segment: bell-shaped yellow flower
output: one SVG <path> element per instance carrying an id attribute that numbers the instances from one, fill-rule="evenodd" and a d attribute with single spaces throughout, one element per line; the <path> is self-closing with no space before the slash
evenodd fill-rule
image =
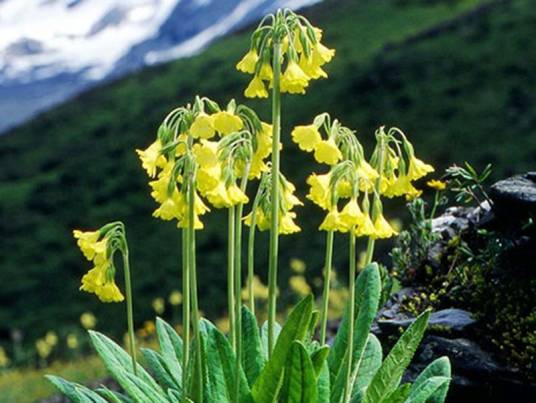
<path id="1" fill-rule="evenodd" d="M 201 140 L 200 143 L 194 144 L 193 148 L 193 152 L 196 158 L 197 162 L 201 168 L 208 168 L 218 164 L 218 143 L 213 141 Z"/>
<path id="2" fill-rule="evenodd" d="M 221 164 L 216 164 L 216 165 L 205 167 L 200 168 L 197 173 L 197 188 L 203 195 L 212 190 L 217 186 L 221 179 Z"/>
<path id="3" fill-rule="evenodd" d="M 293 130 L 291 134 L 293 141 L 298 144 L 299 148 L 302 150 L 309 152 L 313 151 L 315 147 L 318 143 L 322 141 L 321 135 L 317 128 L 314 124 L 308 125 L 296 126 Z"/>
<path id="4" fill-rule="evenodd" d="M 312 54 L 312 58 L 315 65 L 321 66 L 331 61 L 335 54 L 335 49 L 330 49 L 325 46 L 318 41 L 316 45 L 313 49 Z"/>
<path id="5" fill-rule="evenodd" d="M 411 183 L 409 177 L 405 175 L 401 175 L 396 178 L 385 190 L 383 194 L 387 197 L 397 197 L 402 196 L 408 194 L 415 194 L 416 190 Z"/>
<path id="6" fill-rule="evenodd" d="M 257 52 L 251 48 L 236 66 L 237 70 L 241 71 L 245 73 L 254 74 L 256 66 L 257 61 L 258 62 L 259 58 Z"/>
<path id="7" fill-rule="evenodd" d="M 329 208 L 329 189 L 330 175 L 328 174 L 319 175 L 313 174 L 308 177 L 307 182 L 310 186 L 309 194 L 306 197 L 312 201 L 320 207 L 326 210 Z"/>
<path id="8" fill-rule="evenodd" d="M 99 298 L 103 302 L 107 303 L 112 302 L 120 302 L 124 300 L 124 297 L 119 289 L 113 280 L 108 282 L 107 282 L 102 286 L 95 291 L 95 293 Z"/>
<path id="9" fill-rule="evenodd" d="M 296 214 L 290 211 L 285 214 L 280 216 L 278 233 L 284 235 L 300 232 L 301 229 L 294 221 Z"/>
<path id="10" fill-rule="evenodd" d="M 425 163 L 414 156 L 412 156 L 409 162 L 408 177 L 412 180 L 416 180 L 421 178 L 434 171 L 434 168 L 430 165 Z"/>
<path id="11" fill-rule="evenodd" d="M 347 198 L 351 197 L 352 193 L 352 184 L 347 180 L 339 180 L 336 185 L 336 192 L 338 197 L 341 198 Z"/>
<path id="12" fill-rule="evenodd" d="M 238 131 L 243 128 L 243 123 L 242 119 L 238 116 L 230 112 L 226 111 L 221 111 L 212 115 L 213 121 L 213 126 L 220 134 L 225 135 Z"/>
<path id="13" fill-rule="evenodd" d="M 208 139 L 214 136 L 215 132 L 213 117 L 202 112 L 197 115 L 190 128 L 190 132 L 193 137 L 196 138 Z"/>
<path id="14" fill-rule="evenodd" d="M 174 219 L 180 219 L 184 211 L 184 206 L 180 199 L 176 197 L 169 197 L 153 212 L 153 216 L 160 219 L 168 221 Z"/>
<path id="15" fill-rule="evenodd" d="M 256 138 L 257 142 L 257 147 L 255 151 L 255 155 L 261 160 L 267 157 L 271 154 L 272 148 L 272 134 L 273 130 L 271 125 L 261 121 L 262 130 L 258 133 Z"/>
<path id="16" fill-rule="evenodd" d="M 440 191 L 445 190 L 447 185 L 446 182 L 439 180 L 438 180 L 432 179 L 434 180 L 430 180 L 426 183 L 428 187 Z"/>
<path id="17" fill-rule="evenodd" d="M 330 210 L 321 224 L 319 228 L 320 230 L 331 231 L 337 231 L 343 228 L 343 224 L 341 222 L 340 217 L 340 213 L 336 210 L 338 209 L 334 208 Z"/>
<path id="18" fill-rule="evenodd" d="M 379 214 L 377 218 L 375 219 L 374 224 L 374 231 L 371 237 L 375 239 L 385 239 L 397 235 L 397 233 L 390 225 L 382 214 Z"/>
<path id="19" fill-rule="evenodd" d="M 248 98 L 268 98 L 268 92 L 262 80 L 258 76 L 254 76 L 245 90 L 244 95 Z"/>
<path id="20" fill-rule="evenodd" d="M 327 140 L 323 140 L 316 145 L 314 149 L 314 156 L 317 162 L 321 163 L 325 163 L 329 165 L 333 165 L 343 158 L 341 152 L 336 145 L 333 139 L 331 138 Z"/>
<path id="21" fill-rule="evenodd" d="M 105 283 L 106 277 L 106 268 L 101 265 L 97 265 L 88 271 L 82 278 L 81 283 L 80 290 L 85 291 L 91 293 L 95 293 L 97 289 L 98 289 Z"/>
<path id="22" fill-rule="evenodd" d="M 242 190 L 235 184 L 231 184 L 227 189 L 227 193 L 230 201 L 232 205 L 243 204 L 244 204 L 248 203 L 249 199 L 248 198 Z"/>
<path id="23" fill-rule="evenodd" d="M 362 222 L 357 226 L 355 230 L 355 234 L 357 237 L 370 236 L 375 233 L 375 227 L 369 215 L 370 214 L 365 214 L 364 213 Z"/>
<path id="24" fill-rule="evenodd" d="M 233 205 L 230 199 L 226 188 L 223 182 L 220 181 L 216 187 L 210 191 L 205 194 L 208 200 L 214 207 L 219 208 L 231 207 Z"/>
<path id="25" fill-rule="evenodd" d="M 306 58 L 304 54 L 302 54 L 299 64 L 300 68 L 304 71 L 304 73 L 312 79 L 327 78 L 328 76 L 326 72 L 319 65 L 315 63 L 313 57 Z"/>
<path id="26" fill-rule="evenodd" d="M 87 260 L 94 260 L 98 255 L 102 255 L 106 253 L 107 244 L 106 240 L 98 241 L 99 235 L 99 231 L 83 232 L 78 230 L 74 230 L 73 233 L 74 237 L 78 240 L 77 244 L 83 253 Z"/>
<path id="27" fill-rule="evenodd" d="M 178 221 L 177 226 L 179 228 L 188 228 L 189 224 L 189 219 L 188 215 L 183 215 L 181 219 Z M 198 214 L 194 214 L 194 230 L 200 230 L 204 228 L 203 224 L 199 218 Z"/>
<path id="28" fill-rule="evenodd" d="M 305 89 L 308 85 L 309 78 L 294 60 L 290 60 L 284 73 L 281 79 L 281 91 L 291 93 L 304 93 Z"/>
<path id="29" fill-rule="evenodd" d="M 352 227 L 360 225 L 364 222 L 365 216 L 361 210 L 359 206 L 355 197 L 350 199 L 350 200 L 343 208 L 340 214 L 340 220 L 346 230 L 350 230 Z"/>
<path id="30" fill-rule="evenodd" d="M 273 71 L 271 66 L 268 62 L 264 62 L 261 66 L 258 76 L 261 80 L 268 81 L 272 81 L 273 77 Z"/>
<path id="31" fill-rule="evenodd" d="M 156 172 L 157 168 L 161 168 L 165 166 L 166 160 L 164 156 L 160 154 L 162 147 L 160 140 L 157 140 L 150 145 L 147 149 L 143 150 L 136 150 L 142 162 L 142 166 L 150 177 L 153 178 L 156 176 Z"/>

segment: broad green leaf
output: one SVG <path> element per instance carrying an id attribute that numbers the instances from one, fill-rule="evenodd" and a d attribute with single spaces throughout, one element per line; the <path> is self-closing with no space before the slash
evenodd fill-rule
<path id="1" fill-rule="evenodd" d="M 176 385 L 180 388 L 182 384 L 182 367 L 181 363 L 182 357 L 182 341 L 173 328 L 160 318 L 157 318 L 156 325 L 157 332 L 161 354 L 168 372 L 173 378 Z"/>
<path id="2" fill-rule="evenodd" d="M 313 304 L 313 297 L 310 295 L 296 305 L 289 315 L 287 320 L 280 333 L 271 356 L 252 388 L 252 394 L 256 403 L 271 403 L 276 399 L 281 383 L 284 369 L 288 355 L 292 346 L 292 342 L 296 340 L 301 341 L 306 335 L 311 319 Z"/>
<path id="3" fill-rule="evenodd" d="M 242 344 L 243 348 L 242 363 L 249 385 L 253 385 L 260 373 L 266 361 L 263 353 L 259 331 L 259 330 L 255 316 L 244 306 L 242 308 Z"/>
<path id="4" fill-rule="evenodd" d="M 364 352 L 358 367 L 354 371 L 353 377 L 354 381 L 353 395 L 351 401 L 353 403 L 357 403 L 361 402 L 365 394 L 366 389 L 376 372 L 380 368 L 382 361 L 382 349 L 381 344 L 375 335 L 371 333 L 368 338 Z"/>
<path id="5" fill-rule="evenodd" d="M 451 378 L 451 368 L 449 359 L 446 357 L 440 357 L 431 363 L 422 371 L 413 384 L 411 395 L 428 379 L 432 377 L 442 377 Z M 449 381 L 440 387 L 434 394 L 427 399 L 427 403 L 441 403 L 445 400 L 449 385 Z"/>
<path id="6" fill-rule="evenodd" d="M 261 329 L 261 343 L 263 351 L 264 360 L 267 361 L 268 359 L 268 323 L 269 322 L 265 321 Z M 276 322 L 274 324 L 274 334 L 275 342 L 277 342 L 277 340 L 282 329 L 280 324 Z"/>
<path id="7" fill-rule="evenodd" d="M 220 385 L 224 382 L 225 388 L 225 397 L 221 402 L 231 401 L 234 394 L 235 387 L 236 357 L 227 338 L 213 325 L 208 322 L 206 324 L 207 335 L 207 356 L 211 357 L 208 362 L 209 368 L 214 369 L 214 373 L 210 373 L 211 379 L 214 383 Z M 251 392 L 244 372 L 241 366 L 239 374 L 240 380 L 240 403 L 245 403 L 252 402 Z M 218 386 L 219 391 L 222 386 Z"/>
<path id="8" fill-rule="evenodd" d="M 450 381 L 450 377 L 440 376 L 433 376 L 428 378 L 423 382 L 419 384 L 417 388 L 411 390 L 411 392 L 405 403 L 425 403 L 434 401 L 435 402 L 440 401 L 436 399 L 441 397 L 444 401 L 446 394 L 446 391 L 444 396 L 442 392 L 438 397 L 437 392 L 441 392 L 448 387 Z"/>
<path id="9" fill-rule="evenodd" d="M 178 392 L 174 390 L 168 390 L 168 396 L 170 403 L 182 403 L 181 394 Z M 191 402 L 191 400 L 187 398 L 184 400 L 187 402 Z"/>
<path id="10" fill-rule="evenodd" d="M 322 368 L 318 376 L 317 383 L 317 403 L 330 403 L 330 382 L 329 369 L 327 361 L 324 361 Z"/>
<path id="11" fill-rule="evenodd" d="M 355 312 L 356 314 L 354 326 L 353 349 L 353 355 L 350 359 L 347 354 L 343 354 L 342 364 L 340 366 L 332 384 L 332 394 L 331 398 L 332 402 L 339 402 L 343 396 L 348 370 L 348 359 L 352 360 L 350 371 L 350 377 L 353 373 L 361 360 L 365 348 L 372 323 L 377 313 L 381 290 L 381 278 L 378 267 L 376 263 L 371 263 L 360 273 L 357 279 L 355 289 Z M 347 340 L 340 340 L 339 345 L 347 346 Z M 337 370 L 337 364 L 332 362 L 332 369 Z M 348 332 L 348 328 L 345 332 L 347 338 Z"/>
<path id="12" fill-rule="evenodd" d="M 96 390 L 98 393 L 112 403 L 134 403 L 133 400 L 122 394 L 118 392 L 113 391 L 103 386 Z"/>
<path id="13" fill-rule="evenodd" d="M 410 393 L 411 388 L 411 384 L 407 383 L 398 387 L 386 397 L 385 402 L 386 403 L 402 403 L 406 401 L 406 399 Z"/>
<path id="14" fill-rule="evenodd" d="M 308 353 L 303 344 L 299 341 L 293 341 L 285 369 L 284 381 L 279 400 L 282 403 L 291 403 L 316 402 L 317 392 L 316 377 L 312 363 Z"/>
<path id="15" fill-rule="evenodd" d="M 59 389 L 63 394 L 76 403 L 107 403 L 107 401 L 97 394 L 86 387 L 82 385 L 73 382 L 67 381 L 59 377 L 51 375 L 44 376 Z"/>
<path id="16" fill-rule="evenodd" d="M 206 360 L 208 375 L 208 381 L 211 385 L 211 398 L 218 402 L 229 402 L 231 396 L 228 391 L 225 376 L 223 369 L 220 355 L 216 344 L 218 341 L 214 331 L 212 330 L 213 325 L 203 319 L 203 327 L 206 334 L 207 341 L 206 346 Z"/>
<path id="17" fill-rule="evenodd" d="M 384 401 L 387 396 L 397 388 L 404 371 L 409 364 L 425 332 L 430 314 L 429 309 L 418 317 L 408 328 L 402 335 L 390 352 L 375 375 L 367 389 L 364 401 L 366 403 L 380 403 Z"/>
<path id="18" fill-rule="evenodd" d="M 166 388 L 174 388 L 178 390 L 182 390 L 181 385 L 182 382 L 177 380 L 173 375 L 169 373 L 164 359 L 162 355 L 150 349 L 142 348 L 141 351 L 144 358 L 146 362 L 152 371 L 154 376 L 158 383 Z"/>
<path id="19" fill-rule="evenodd" d="M 315 377 L 316 375 L 318 377 L 324 366 L 324 364 L 329 353 L 329 347 L 327 346 L 321 346 L 316 349 L 311 355 L 311 359 L 315 373 Z"/>
<path id="20" fill-rule="evenodd" d="M 202 390 L 203 400 L 209 402 L 215 401 L 213 398 L 213 386 L 209 380 L 209 373 L 207 365 L 208 356 L 207 352 L 208 330 L 208 326 L 213 326 L 207 320 L 201 320 L 199 324 L 200 335 L 199 339 L 194 338 L 192 342 L 192 365 L 193 370 L 191 394 L 194 397 L 199 396 L 200 390 Z M 199 368 L 197 358 L 198 354 L 197 343 L 199 343 L 200 349 L 200 358 L 201 368 Z M 198 384 L 199 377 L 197 373 L 201 370 L 201 384 Z"/>

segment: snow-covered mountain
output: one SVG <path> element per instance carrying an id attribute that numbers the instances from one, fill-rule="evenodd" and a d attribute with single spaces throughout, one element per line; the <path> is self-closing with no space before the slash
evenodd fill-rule
<path id="1" fill-rule="evenodd" d="M 40 112 L 71 97 L 92 86 L 145 66 L 195 54 L 216 38 L 243 26 L 280 7 L 299 8 L 321 0 L 0 0 L 0 132 L 22 122 Z"/>

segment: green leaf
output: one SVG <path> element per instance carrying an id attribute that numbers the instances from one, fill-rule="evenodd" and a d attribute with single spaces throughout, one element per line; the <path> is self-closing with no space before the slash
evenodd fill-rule
<path id="1" fill-rule="evenodd" d="M 411 392 L 405 403 L 423 403 L 444 401 L 450 380 L 450 377 L 440 376 L 433 376 L 428 378 L 416 388 L 411 390 Z"/>
<path id="2" fill-rule="evenodd" d="M 292 342 L 296 340 L 301 341 L 306 335 L 310 323 L 313 306 L 313 297 L 310 295 L 296 305 L 289 315 L 287 321 L 281 331 L 276 343 L 270 359 L 266 364 L 252 388 L 253 397 L 256 403 L 272 403 L 276 398 L 280 387 L 284 369 L 288 355 L 292 346 Z"/>
<path id="3" fill-rule="evenodd" d="M 231 401 L 234 394 L 235 387 L 236 357 L 228 340 L 214 325 L 206 320 L 207 342 L 207 355 L 208 359 L 207 364 L 209 371 L 210 382 L 214 385 L 214 393 L 220 395 L 222 400 L 215 400 L 213 401 L 224 402 Z M 245 403 L 252 402 L 251 392 L 247 382 L 246 377 L 242 368 L 240 368 L 240 397 L 239 401 Z"/>
<path id="4" fill-rule="evenodd" d="M 373 378 L 376 372 L 380 367 L 382 363 L 382 349 L 381 344 L 375 335 L 371 333 L 369 335 L 365 349 L 358 367 L 354 371 L 353 377 L 354 381 L 353 395 L 351 401 L 353 403 L 360 403 L 364 397 L 366 389 Z"/>
<path id="5" fill-rule="evenodd" d="M 158 383 L 166 388 L 174 388 L 182 391 L 181 385 L 182 381 L 177 381 L 177 379 L 171 374 L 169 372 L 164 359 L 162 355 L 150 349 L 142 348 L 141 351 L 144 358 L 146 362 L 149 366 L 153 373 Z"/>
<path id="6" fill-rule="evenodd" d="M 242 334 L 243 346 L 242 363 L 249 385 L 253 385 L 265 364 L 266 360 L 263 353 L 259 331 L 259 330 L 255 316 L 244 306 L 242 308 Z"/>
<path id="7" fill-rule="evenodd" d="M 322 368 L 318 376 L 317 383 L 317 403 L 330 403 L 330 382 L 329 367 L 327 361 L 324 361 Z"/>
<path id="8" fill-rule="evenodd" d="M 96 393 L 90 390 L 84 386 L 79 384 L 67 381 L 59 377 L 51 375 L 45 375 L 46 378 L 61 392 L 71 400 L 75 403 L 106 403 L 108 402 Z"/>
<path id="9" fill-rule="evenodd" d="M 392 349 L 375 375 L 367 389 L 364 401 L 366 403 L 382 403 L 388 395 L 396 389 L 405 370 L 409 364 L 422 338 L 427 326 L 430 313 L 428 309 L 416 319 L 416 321 L 409 326 Z"/>
<path id="10" fill-rule="evenodd" d="M 428 379 L 432 377 L 442 377 L 451 378 L 451 368 L 449 359 L 446 357 L 440 357 L 431 363 L 422 371 L 413 384 L 412 389 L 412 394 Z M 427 400 L 428 403 L 442 403 L 445 399 L 448 391 L 449 383 L 447 382 L 431 396 Z"/>
<path id="11" fill-rule="evenodd" d="M 400 386 L 388 395 L 385 400 L 386 403 L 403 403 L 406 399 L 410 393 L 411 388 L 411 384 L 407 383 Z"/>
<path id="12" fill-rule="evenodd" d="M 122 394 L 118 392 L 112 391 L 104 386 L 99 388 L 96 391 L 102 396 L 112 403 L 134 403 L 133 400 Z"/>
<path id="13" fill-rule="evenodd" d="M 269 322 L 265 321 L 261 329 L 261 343 L 263 351 L 263 353 L 265 361 L 269 360 L 268 359 L 268 323 Z M 274 324 L 274 335 L 275 341 L 276 343 L 279 336 L 282 329 L 280 324 L 276 322 Z"/>
<path id="14" fill-rule="evenodd" d="M 316 402 L 317 391 L 316 382 L 316 377 L 312 362 L 304 345 L 299 341 L 293 341 L 287 361 L 284 378 L 285 377 L 279 401 L 283 403 L 291 403 Z"/>
<path id="15" fill-rule="evenodd" d="M 371 263 L 360 273 L 357 279 L 355 289 L 355 312 L 356 314 L 354 328 L 352 366 L 351 364 L 350 374 L 354 373 L 356 367 L 359 363 L 366 345 L 371 326 L 377 312 L 381 291 L 381 277 L 377 263 Z M 336 376 L 332 380 L 332 393 L 331 400 L 338 403 L 343 396 L 348 370 L 348 361 L 350 358 L 340 348 L 347 349 L 348 325 L 346 322 L 346 328 L 341 330 L 345 337 L 341 339 L 338 332 L 336 341 L 338 350 L 332 357 L 331 361 L 327 360 L 331 365 L 331 369 L 336 372 Z M 341 362 L 334 362 L 333 360 L 338 356 L 342 358 Z"/>
<path id="16" fill-rule="evenodd" d="M 182 363 L 183 342 L 181 338 L 177 333 L 173 327 L 160 318 L 156 318 L 156 329 L 160 347 L 163 354 L 175 357 L 176 361 L 180 364 Z"/>
<path id="17" fill-rule="evenodd" d="M 316 376 L 318 377 L 323 368 L 325 363 L 326 363 L 326 359 L 329 353 L 329 347 L 327 346 L 322 346 L 318 348 L 311 354 L 311 359 L 315 373 Z"/>

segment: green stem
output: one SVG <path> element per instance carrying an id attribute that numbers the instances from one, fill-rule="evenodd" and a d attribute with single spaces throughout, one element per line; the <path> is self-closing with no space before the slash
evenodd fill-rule
<path id="1" fill-rule="evenodd" d="M 355 289 L 356 267 L 356 243 L 355 228 L 352 228 L 350 232 L 349 253 L 349 306 L 347 350 L 347 365 L 345 389 L 345 402 L 348 402 L 351 396 L 351 391 L 352 385 L 351 381 L 352 377 L 353 349 L 354 328 L 355 316 Z"/>
<path id="2" fill-rule="evenodd" d="M 235 312 L 234 307 L 235 303 L 234 282 L 235 248 L 234 250 L 235 236 L 235 207 L 233 206 L 228 209 L 228 254 L 227 271 L 228 303 L 229 327 L 229 337 L 233 351 L 236 351 L 235 328 Z"/>
<path id="3" fill-rule="evenodd" d="M 189 268 L 188 231 L 185 227 L 182 231 L 182 281 L 183 303 L 182 307 L 183 313 L 182 323 L 183 331 L 183 350 L 182 373 L 182 385 L 184 390 L 186 390 L 188 381 L 187 379 L 190 351 L 190 283 Z"/>
<path id="4" fill-rule="evenodd" d="M 272 141 L 271 208 L 270 246 L 269 257 L 269 301 L 268 324 L 268 354 L 270 357 L 275 343 L 274 337 L 276 314 L 278 250 L 279 222 L 279 177 L 280 167 L 279 154 L 280 132 L 281 110 L 280 78 L 281 70 L 281 51 L 279 42 L 275 42 L 273 52 L 273 80 L 272 103 L 272 116 L 273 136 Z"/>
<path id="5" fill-rule="evenodd" d="M 433 219 L 435 215 L 438 205 L 439 201 L 439 197 L 440 191 L 436 190 L 434 198 L 434 203 L 431 212 L 429 220 L 430 220 L 430 225 L 431 227 L 431 222 Z"/>
<path id="6" fill-rule="evenodd" d="M 252 314 L 255 315 L 255 300 L 253 284 L 254 278 L 254 258 L 255 242 L 256 220 L 256 213 L 260 199 L 260 190 L 263 185 L 262 182 L 259 186 L 259 191 L 256 196 L 254 200 L 251 212 L 251 221 L 249 230 L 248 243 L 248 277 L 247 281 L 248 293 L 248 302 L 249 308 Z"/>
<path id="7" fill-rule="evenodd" d="M 368 238 L 368 239 L 366 251 L 365 264 L 366 265 L 370 264 L 372 262 L 375 246 L 375 239 L 374 239 L 371 237 Z"/>
<path id="8" fill-rule="evenodd" d="M 196 354 L 196 369 L 197 383 L 198 387 L 196 389 L 197 393 L 195 401 L 198 402 L 203 402 L 203 385 L 201 339 L 200 330 L 199 326 L 200 322 L 198 301 L 197 288 L 196 263 L 195 250 L 195 230 L 194 226 L 195 212 L 194 213 L 195 203 L 194 183 L 192 175 L 189 180 L 188 189 L 188 235 L 189 257 L 188 259 L 191 285 L 191 297 L 193 321 L 192 324 L 195 340 Z"/>
<path id="9" fill-rule="evenodd" d="M 330 276 L 332 264 L 333 243 L 334 237 L 334 231 L 327 231 L 326 247 L 326 251 L 324 271 L 324 284 L 322 300 L 321 329 L 321 335 L 320 339 L 322 345 L 326 343 L 327 324 L 328 314 L 329 301 L 330 285 Z"/>
<path id="10" fill-rule="evenodd" d="M 235 273 L 234 277 L 235 283 L 235 321 L 236 327 L 235 331 L 236 345 L 235 385 L 235 401 L 238 403 L 240 395 L 240 373 L 242 354 L 242 333 L 241 308 L 242 268 L 242 224 L 243 204 L 241 203 L 236 206 L 235 225 Z M 247 164 L 244 170 L 241 183 L 241 189 L 245 194 L 249 171 L 249 164 Z"/>
<path id="11" fill-rule="evenodd" d="M 124 273 L 126 293 L 127 318 L 130 349 L 132 359 L 133 371 L 136 376 L 137 374 L 136 351 L 135 338 L 133 319 L 133 304 L 130 269 L 128 248 L 123 253 L 124 269 Z"/>

